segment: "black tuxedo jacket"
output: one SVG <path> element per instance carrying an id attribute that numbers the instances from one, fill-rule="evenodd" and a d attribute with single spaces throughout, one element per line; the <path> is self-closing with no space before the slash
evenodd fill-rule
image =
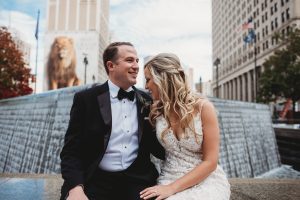
<path id="1" fill-rule="evenodd" d="M 112 127 L 111 107 L 108 83 L 106 82 L 102 85 L 96 86 L 79 92 L 75 94 L 70 114 L 70 119 L 68 128 L 65 137 L 65 143 L 60 155 L 61 159 L 61 171 L 64 182 L 62 189 L 62 198 L 66 195 L 70 189 L 80 184 L 84 185 L 88 183 L 93 174 L 97 168 L 106 150 L 110 136 Z M 147 119 L 150 107 L 146 106 L 145 102 L 151 102 L 151 98 L 146 93 L 134 88 L 136 92 L 138 119 L 139 149 L 138 155 L 136 159 L 126 171 L 127 175 L 149 182 L 154 182 L 158 174 L 153 164 L 150 160 L 150 153 L 159 158 L 164 159 L 164 150 L 157 140 L 153 129 Z"/>

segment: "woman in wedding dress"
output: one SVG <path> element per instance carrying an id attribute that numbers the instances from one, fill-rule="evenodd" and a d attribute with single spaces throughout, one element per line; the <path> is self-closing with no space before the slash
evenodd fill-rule
<path id="1" fill-rule="evenodd" d="M 156 134 L 160 142 L 164 146 L 166 153 L 166 158 L 161 167 L 161 172 L 156 186 L 147 188 L 141 192 L 141 199 L 154 199 L 159 200 L 163 199 L 174 200 L 197 200 L 201 199 L 210 200 L 228 200 L 230 197 L 230 186 L 224 172 L 218 164 L 219 144 L 219 128 L 216 113 L 213 104 L 206 99 L 192 92 L 189 87 L 187 78 L 177 56 L 173 54 L 162 53 L 157 55 L 145 64 L 144 70 L 146 81 L 146 87 L 150 92 L 154 101 L 149 117 L 152 124 L 156 126 Z"/>

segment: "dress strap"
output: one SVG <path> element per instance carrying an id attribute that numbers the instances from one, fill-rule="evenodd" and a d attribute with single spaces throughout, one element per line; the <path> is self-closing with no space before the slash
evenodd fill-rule
<path id="1" fill-rule="evenodd" d="M 208 100 L 207 99 L 202 99 L 200 102 L 200 106 L 199 111 L 200 119 L 201 117 L 202 109 L 204 104 L 208 102 Z"/>

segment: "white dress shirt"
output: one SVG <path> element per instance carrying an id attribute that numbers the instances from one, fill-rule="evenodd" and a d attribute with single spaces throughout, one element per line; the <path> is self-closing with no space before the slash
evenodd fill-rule
<path id="1" fill-rule="evenodd" d="M 120 100 L 117 98 L 118 92 L 120 88 L 113 83 L 109 79 L 108 82 L 110 96 L 112 116 L 112 127 L 111 134 L 106 151 L 99 165 L 102 170 L 114 172 L 117 171 L 121 171 L 127 169 L 133 162 L 136 158 L 138 153 L 138 121 L 137 114 L 136 97 L 133 102 L 127 99 L 127 98 Z M 134 89 L 131 86 L 127 91 L 128 92 Z"/>

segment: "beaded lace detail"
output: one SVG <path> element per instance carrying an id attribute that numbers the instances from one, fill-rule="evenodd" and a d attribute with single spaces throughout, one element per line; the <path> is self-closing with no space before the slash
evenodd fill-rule
<path id="1" fill-rule="evenodd" d="M 162 163 L 160 175 L 158 179 L 158 184 L 162 184 L 165 185 L 170 183 L 183 176 L 202 162 L 202 153 L 201 149 L 203 138 L 202 123 L 200 117 L 200 113 L 198 113 L 190 123 L 194 123 L 194 126 L 196 133 L 197 140 L 193 131 L 189 128 L 185 128 L 185 136 L 179 139 L 174 135 L 172 129 L 169 129 L 164 135 L 163 141 L 162 139 L 162 132 L 169 126 L 166 120 L 163 116 L 159 116 L 156 120 L 156 134 L 159 141 L 162 144 L 166 151 L 166 160 Z M 191 200 L 195 199 L 218 200 L 227 200 L 230 196 L 230 186 L 223 170 L 218 165 L 217 169 L 202 182 L 188 189 L 178 193 L 166 199 L 169 200 L 180 200 L 187 199 Z"/>

